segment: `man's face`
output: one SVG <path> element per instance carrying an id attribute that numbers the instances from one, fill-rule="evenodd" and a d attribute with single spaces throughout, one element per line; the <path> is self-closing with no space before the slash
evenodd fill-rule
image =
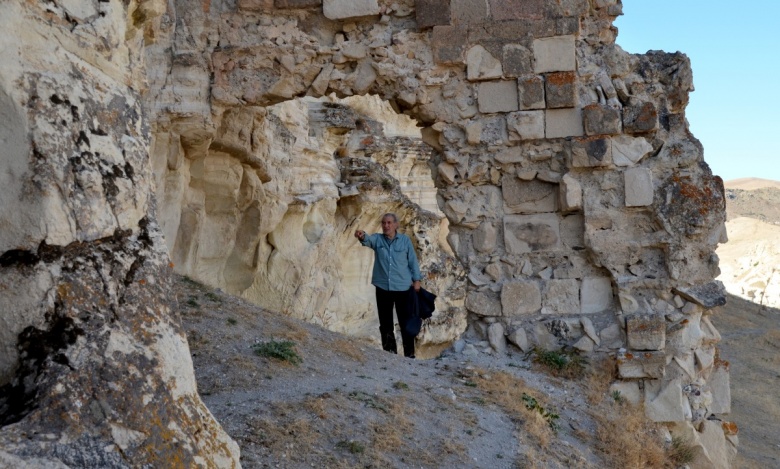
<path id="1" fill-rule="evenodd" d="M 383 218 L 381 223 L 382 227 L 383 234 L 390 237 L 395 236 L 397 229 L 399 225 L 392 217 L 387 216 Z"/>

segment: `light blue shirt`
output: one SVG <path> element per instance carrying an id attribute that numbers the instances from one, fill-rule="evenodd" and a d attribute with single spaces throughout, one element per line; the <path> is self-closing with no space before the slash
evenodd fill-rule
<path id="1" fill-rule="evenodd" d="M 370 235 L 365 235 L 361 245 L 372 248 L 375 252 L 375 259 L 372 276 L 372 285 L 390 291 L 407 291 L 412 285 L 413 281 L 421 280 L 421 275 L 417 258 L 411 242 L 408 236 L 399 233 L 390 241 L 382 232 Z"/>

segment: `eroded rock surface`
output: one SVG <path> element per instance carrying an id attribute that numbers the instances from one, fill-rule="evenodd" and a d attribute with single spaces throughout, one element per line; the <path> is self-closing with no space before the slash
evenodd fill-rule
<path id="1" fill-rule="evenodd" d="M 4 63 L 0 81 L 0 114 L 5 118 L 0 135 L 3 146 L 0 210 L 0 307 L 3 325 L 0 340 L 0 467 L 238 467 L 238 447 L 221 428 L 198 397 L 187 341 L 168 304 L 171 270 L 154 212 L 151 169 L 148 156 L 149 132 L 141 110 L 139 91 L 144 83 L 142 63 L 143 31 L 164 8 L 163 2 L 65 2 L 61 3 L 12 2 L 0 4 L 0 59 Z"/>

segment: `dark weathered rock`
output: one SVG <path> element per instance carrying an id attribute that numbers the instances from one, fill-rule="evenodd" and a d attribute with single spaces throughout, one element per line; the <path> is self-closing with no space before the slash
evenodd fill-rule
<path id="1" fill-rule="evenodd" d="M 658 129 L 658 112 L 656 106 L 650 102 L 635 102 L 624 107 L 623 112 L 623 127 L 626 132 L 631 133 L 645 133 Z"/>
<path id="2" fill-rule="evenodd" d="M 425 29 L 439 25 L 450 25 L 450 4 L 449 0 L 415 0 L 415 8 L 417 24 L 419 29 Z"/>
<path id="3" fill-rule="evenodd" d="M 468 30 L 463 26 L 434 26 L 432 37 L 432 45 L 434 57 L 434 61 L 439 64 L 449 64 L 462 63 L 464 60 L 464 54 L 467 42 L 466 42 Z"/>
<path id="4" fill-rule="evenodd" d="M 609 106 L 596 103 L 583 107 L 584 128 L 587 135 L 600 135 L 619 134 L 621 131 L 621 115 L 620 111 Z"/>
<path id="5" fill-rule="evenodd" d="M 576 92 L 576 74 L 573 72 L 559 72 L 547 74 L 545 80 L 545 92 L 546 106 L 549 108 L 564 108 L 575 107 L 577 103 Z"/>
<path id="6" fill-rule="evenodd" d="M 726 304 L 725 287 L 721 281 L 716 280 L 705 284 L 689 287 L 678 287 L 673 290 L 687 300 L 691 301 L 705 308 L 709 309 Z"/>

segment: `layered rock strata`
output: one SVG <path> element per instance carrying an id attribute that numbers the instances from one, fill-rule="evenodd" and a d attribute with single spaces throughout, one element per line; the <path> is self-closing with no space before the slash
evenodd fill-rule
<path id="1" fill-rule="evenodd" d="M 277 135 L 257 134 L 278 112 L 267 107 L 299 97 L 377 95 L 421 123 L 423 139 L 436 150 L 432 158 L 438 205 L 449 223 L 448 244 L 468 274 L 464 305 L 470 326 L 467 336 L 484 340 L 500 351 L 508 339 L 522 348 L 573 346 L 583 351 L 618 353 L 620 385 L 644 404 L 650 418 L 694 431 L 703 453 L 733 452 L 732 435 L 702 429 L 728 410 L 728 371 L 716 354 L 717 333 L 708 317 L 723 300 L 714 248 L 725 239 L 723 185 L 703 161 L 701 144 L 689 133 L 684 112 L 692 86 L 690 63 L 683 54 L 626 55 L 615 43 L 614 18 L 621 13 L 621 3 L 611 0 L 436 2 L 321 1 L 291 2 L 246 0 L 235 6 L 211 3 L 209 8 L 192 8 L 184 1 L 171 3 L 158 44 L 147 53 L 156 70 L 171 70 L 169 75 L 156 77 L 149 101 L 157 117 L 155 132 L 158 143 L 174 136 L 172 145 L 189 156 L 193 167 L 227 152 L 236 163 L 251 167 L 276 205 L 288 186 L 287 198 L 301 197 L 297 191 L 328 205 L 323 220 L 349 207 L 350 221 L 366 207 L 367 221 L 386 210 L 369 208 L 372 194 L 396 191 L 394 182 L 355 189 L 334 170 L 337 159 L 325 157 L 333 151 L 381 174 L 382 151 L 362 151 L 372 145 L 347 121 L 347 144 L 332 129 L 317 139 L 318 157 L 307 137 L 284 134 L 295 125 L 283 118 Z M 319 275 L 263 278 L 262 261 L 251 265 L 239 288 L 234 277 L 211 276 L 206 280 L 252 297 L 264 304 L 293 312 L 295 301 L 304 301 L 305 310 L 333 311 L 335 318 L 349 316 L 339 287 L 306 293 L 326 278 L 367 284 L 368 256 L 356 270 L 317 258 L 331 269 Z M 305 245 L 303 261 L 286 257 L 291 273 L 327 245 L 353 255 L 346 223 L 335 219 L 320 226 L 333 227 L 340 240 L 325 228 Z M 277 222 L 283 210 L 258 217 L 257 226 L 293 227 L 285 239 L 305 238 L 313 205 L 305 205 L 297 222 Z M 320 170 L 281 187 L 279 166 L 303 157 L 298 164 L 321 164 Z M 241 145 L 223 143 L 230 117 L 250 113 Z M 165 230 L 176 258 L 181 236 L 196 236 L 192 230 Z M 212 257 L 217 264 L 230 268 L 230 248 Z M 233 242 L 234 235 L 214 232 L 205 237 Z M 192 179 L 180 178 L 176 184 L 199 188 Z M 301 294 L 272 294 L 275 287 Z M 270 259 L 265 247 L 255 259 Z M 182 266 L 182 270 L 200 276 L 200 270 Z M 178 165 L 167 158 L 170 174 Z M 234 176 L 233 191 L 241 178 Z"/>
<path id="2" fill-rule="evenodd" d="M 17 468 L 116 467 L 238 467 L 238 446 L 225 434 L 198 397 L 186 337 L 172 314 L 168 299 L 172 272 L 155 219 L 151 169 L 148 156 L 149 133 L 138 95 L 144 83 L 142 60 L 143 32 L 164 7 L 163 2 L 5 2 L 0 5 L 0 58 L 4 65 L 0 78 L 0 141 L 4 152 L 0 162 L 0 318 L 0 466 Z"/>

